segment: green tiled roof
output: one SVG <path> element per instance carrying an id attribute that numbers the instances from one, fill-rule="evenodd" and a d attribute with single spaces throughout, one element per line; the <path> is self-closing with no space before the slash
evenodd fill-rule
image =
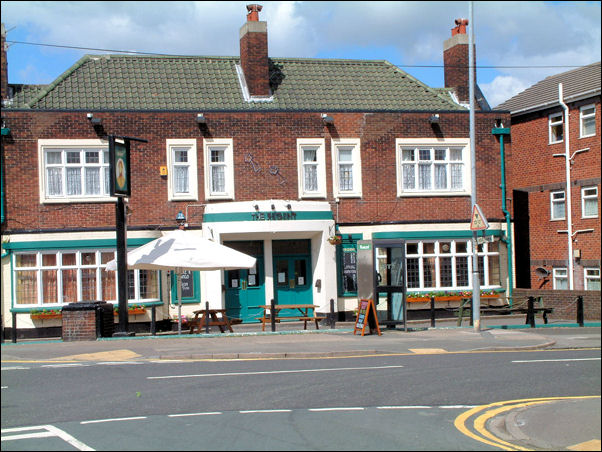
<path id="1" fill-rule="evenodd" d="M 161 110 L 238 111 L 387 111 L 422 110 L 426 111 L 465 110 L 440 89 L 432 89 L 386 61 L 270 58 L 270 76 L 273 98 L 270 102 L 248 102 L 244 98 L 236 70 L 239 57 L 160 57 L 113 55 L 86 55 L 51 84 L 29 99 L 15 100 L 10 108 L 29 108 L 39 110 Z"/>

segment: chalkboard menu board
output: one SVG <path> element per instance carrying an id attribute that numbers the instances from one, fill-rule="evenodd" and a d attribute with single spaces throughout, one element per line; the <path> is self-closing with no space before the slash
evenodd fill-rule
<path id="1" fill-rule="evenodd" d="M 372 299 L 360 299 L 358 306 L 358 310 L 354 330 L 354 336 L 358 330 L 361 330 L 361 335 L 365 335 L 365 329 L 368 324 L 371 335 L 376 331 L 380 336 L 381 334 L 378 322 L 376 309 Z"/>
<path id="2" fill-rule="evenodd" d="M 356 251 L 354 247 L 350 248 L 343 248 L 343 286 L 344 292 L 357 292 L 357 274 L 356 255 Z"/>
<path id="3" fill-rule="evenodd" d="M 181 293 L 182 298 L 192 298 L 194 295 L 194 287 L 192 271 L 183 271 L 182 275 L 181 275 L 179 283 L 181 284 Z"/>

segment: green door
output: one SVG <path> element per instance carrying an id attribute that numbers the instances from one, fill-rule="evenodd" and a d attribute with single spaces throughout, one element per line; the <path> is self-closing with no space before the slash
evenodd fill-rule
<path id="1" fill-rule="evenodd" d="M 250 269 L 229 270 L 225 272 L 226 300 L 226 312 L 228 317 L 241 319 L 243 323 L 247 323 L 258 322 L 257 317 L 261 317 L 263 310 L 257 306 L 265 305 L 265 286 L 263 248 L 263 242 L 226 242 L 223 244 L 256 258 L 256 263 L 254 267 Z"/>
<path id="2" fill-rule="evenodd" d="M 273 248 L 274 295 L 276 304 L 309 304 L 313 302 L 312 287 L 310 244 L 309 240 L 289 240 L 285 241 L 273 241 Z M 290 311 L 291 316 L 296 314 Z M 283 315 L 288 314 L 284 310 Z"/>

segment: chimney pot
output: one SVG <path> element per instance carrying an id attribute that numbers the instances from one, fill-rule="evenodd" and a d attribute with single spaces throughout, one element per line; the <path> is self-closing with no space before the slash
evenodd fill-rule
<path id="1" fill-rule="evenodd" d="M 458 18 L 460 19 L 455 19 L 455 21 L 456 27 L 451 29 L 452 33 L 452 36 L 455 36 L 457 34 L 466 34 L 466 27 L 469 23 L 468 19 Z"/>
<path id="2" fill-rule="evenodd" d="M 256 4 L 248 4 L 250 5 L 246 5 L 246 7 L 248 11 L 247 16 L 247 20 L 250 21 L 259 21 L 259 13 L 262 9 L 262 5 Z"/>

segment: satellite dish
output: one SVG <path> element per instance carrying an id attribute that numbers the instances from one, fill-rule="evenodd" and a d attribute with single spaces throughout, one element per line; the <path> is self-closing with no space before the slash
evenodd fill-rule
<path id="1" fill-rule="evenodd" d="M 549 276 L 550 272 L 544 268 L 543 267 L 539 267 L 535 269 L 535 274 L 540 278 L 544 278 L 548 276 Z"/>

